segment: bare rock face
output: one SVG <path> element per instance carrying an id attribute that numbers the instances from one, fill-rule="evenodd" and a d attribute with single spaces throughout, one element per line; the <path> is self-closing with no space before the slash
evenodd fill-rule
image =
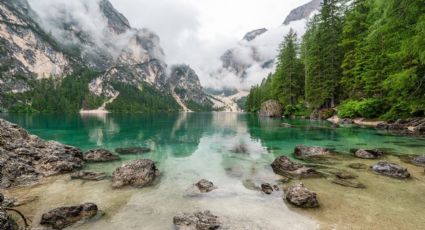
<path id="1" fill-rule="evenodd" d="M 221 224 L 218 217 L 214 215 L 209 211 L 202 211 L 204 212 L 199 211 L 201 212 L 196 212 L 192 214 L 186 213 L 182 213 L 178 215 L 177 215 L 173 218 L 173 222 L 177 229 L 184 230 L 212 230 L 220 228 Z"/>
<path id="2" fill-rule="evenodd" d="M 71 175 L 71 179 L 76 179 L 92 181 L 97 181 L 105 179 L 107 177 L 106 173 L 101 172 L 83 171 L 79 171 L 72 174 Z"/>
<path id="3" fill-rule="evenodd" d="M 354 156 L 359 157 L 357 158 L 368 159 L 376 159 L 381 157 L 382 155 L 383 157 L 383 152 L 379 150 L 373 150 L 357 149 L 359 150 L 355 151 Z"/>
<path id="4" fill-rule="evenodd" d="M 285 194 L 286 200 L 290 203 L 296 206 L 304 208 L 314 208 L 319 206 L 316 193 L 312 192 L 305 187 L 302 183 L 294 185 L 293 185 L 288 188 Z"/>
<path id="5" fill-rule="evenodd" d="M 407 169 L 402 167 L 399 165 L 393 163 L 385 162 L 387 161 L 382 161 L 372 166 L 372 170 L 382 175 L 399 179 L 406 179 L 410 177 L 410 174 Z"/>
<path id="6" fill-rule="evenodd" d="M 283 108 L 281 104 L 278 101 L 274 100 L 270 100 L 265 102 L 261 105 L 261 110 L 259 111 L 259 115 L 263 117 L 282 117 Z"/>
<path id="7" fill-rule="evenodd" d="M 333 153 L 329 150 L 325 148 L 315 146 L 311 147 L 303 145 L 297 145 L 294 150 L 295 156 L 298 159 L 305 159 L 322 157 L 331 156 Z"/>
<path id="8" fill-rule="evenodd" d="M 48 226 L 54 229 L 62 229 L 70 226 L 80 221 L 87 220 L 97 215 L 98 211 L 97 205 L 92 203 L 86 203 L 81 205 L 75 206 L 62 207 L 54 209 L 48 212 L 43 214 L 40 223 L 42 225 Z"/>
<path id="9" fill-rule="evenodd" d="M 112 186 L 115 188 L 119 188 L 128 185 L 141 188 L 151 184 L 159 174 L 159 170 L 157 169 L 155 164 L 152 160 L 146 159 L 136 160 L 127 163 L 118 168 L 113 172 L 112 177 Z"/>
<path id="10" fill-rule="evenodd" d="M 105 162 L 119 160 L 120 158 L 120 157 L 113 154 L 109 151 L 105 149 L 94 149 L 96 150 L 91 150 L 85 153 L 84 156 L 84 160 L 88 162 Z"/>
<path id="11" fill-rule="evenodd" d="M 291 22 L 300 20 L 304 19 L 308 19 L 313 12 L 317 10 L 320 10 L 321 6 L 321 2 L 324 0 L 312 0 L 312 1 L 296 8 L 291 11 L 289 15 L 285 18 L 284 25 L 289 25 Z"/>
<path id="12" fill-rule="evenodd" d="M 75 171 L 82 168 L 84 164 L 82 152 L 79 149 L 52 141 L 45 141 L 33 135 L 30 135 L 27 131 L 15 124 L 0 119 L 0 188 L 5 188 L 33 183 L 43 177 L 51 176 Z"/>
<path id="13" fill-rule="evenodd" d="M 300 178 L 313 177 L 317 177 L 321 175 L 314 169 L 307 167 L 303 165 L 292 162 L 289 158 L 285 156 L 282 156 L 275 159 L 271 166 L 273 169 L 273 171 L 277 174 L 285 176 Z"/>

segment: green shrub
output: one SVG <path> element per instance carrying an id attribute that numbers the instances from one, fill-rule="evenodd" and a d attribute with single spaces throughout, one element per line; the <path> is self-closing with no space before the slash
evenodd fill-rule
<path id="1" fill-rule="evenodd" d="M 372 118 L 376 118 L 380 116 L 385 113 L 388 108 L 387 107 L 384 101 L 377 99 L 365 99 L 360 101 L 350 100 L 346 101 L 339 106 L 338 109 L 338 115 L 342 118 L 352 118 L 357 117 Z"/>
<path id="2" fill-rule="evenodd" d="M 290 116 L 295 115 L 297 111 L 297 107 L 293 105 L 286 105 L 284 111 L 284 115 L 286 116 Z"/>

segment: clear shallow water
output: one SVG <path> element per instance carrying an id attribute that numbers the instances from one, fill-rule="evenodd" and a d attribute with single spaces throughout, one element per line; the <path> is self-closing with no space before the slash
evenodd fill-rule
<path id="1" fill-rule="evenodd" d="M 153 187 L 140 189 L 128 188 L 116 190 L 112 189 L 108 180 L 96 182 L 71 181 L 67 176 L 51 178 L 41 185 L 31 188 L 18 189 L 8 192 L 18 196 L 39 196 L 39 200 L 21 208 L 33 219 L 33 223 L 37 223 L 42 213 L 58 206 L 94 201 L 106 214 L 103 218 L 77 227 L 77 229 L 172 229 L 172 216 L 181 211 L 190 212 L 207 209 L 220 216 L 228 229 L 383 229 L 419 229 L 425 227 L 425 215 L 416 215 L 425 211 L 425 176 L 422 168 L 403 163 L 395 156 L 386 156 L 387 160 L 401 164 L 409 169 L 414 179 L 401 181 L 376 175 L 367 170 L 354 170 L 347 168 L 347 164 L 357 162 L 372 165 L 375 161 L 368 161 L 351 158 L 348 153 L 351 148 L 383 148 L 388 152 L 396 155 L 425 153 L 425 140 L 393 135 L 372 129 L 353 127 L 331 128 L 330 123 L 301 120 L 260 119 L 252 115 L 233 113 L 184 113 L 178 114 L 79 116 L 60 116 L 36 115 L 32 116 L 8 115 L 5 119 L 19 124 L 40 137 L 79 147 L 84 150 L 102 147 L 112 150 L 118 147 L 147 146 L 154 150 L 148 154 L 124 156 L 122 162 L 86 165 L 87 169 L 110 172 L 127 160 L 147 158 L 157 161 L 162 176 Z M 313 210 L 300 210 L 286 204 L 279 193 L 268 196 L 252 188 L 264 182 L 277 183 L 282 178 L 274 174 L 269 165 L 279 155 L 291 155 L 296 144 L 316 145 L 332 148 L 347 156 L 326 166 L 336 169 L 343 169 L 359 175 L 359 180 L 368 187 L 364 190 L 348 188 L 333 184 L 328 179 L 311 179 L 302 181 L 311 189 L 318 193 L 321 208 Z M 212 181 L 220 188 L 200 197 L 185 197 L 186 189 L 203 177 Z M 235 153 L 231 150 L 242 145 L 248 150 L 246 154 Z M 285 128 L 281 126 L 282 121 L 292 124 L 294 128 Z M 282 184 L 282 189 L 288 185 Z M 299 182 L 294 180 L 289 183 Z"/>

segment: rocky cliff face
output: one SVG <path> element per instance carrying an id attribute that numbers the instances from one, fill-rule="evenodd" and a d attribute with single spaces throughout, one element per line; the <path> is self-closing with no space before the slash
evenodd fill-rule
<path id="1" fill-rule="evenodd" d="M 71 5 L 66 5 L 61 1 L 49 3 L 54 12 L 45 14 L 37 1 L 17 0 L 5 0 L 0 2 L 0 109 L 2 105 L 2 96 L 30 91 L 32 86 L 31 81 L 47 78 L 61 79 L 65 76 L 73 73 L 75 68 L 86 67 L 99 74 L 91 79 L 87 86 L 91 94 L 106 101 L 111 102 L 121 94 L 115 87 L 117 83 L 131 86 L 135 88 L 141 88 L 144 84 L 154 88 L 160 93 L 169 94 L 170 90 L 166 72 L 167 66 L 164 61 L 164 53 L 160 45 L 160 40 L 157 35 L 146 29 L 136 29 L 131 27 L 129 21 L 119 12 L 112 5 L 108 0 L 90 1 L 77 1 Z"/>
<path id="2" fill-rule="evenodd" d="M 204 92 L 203 88 L 200 83 L 199 79 L 194 70 L 187 65 L 176 65 L 171 68 L 171 72 L 170 77 L 168 80 L 168 84 L 171 90 L 173 95 L 178 97 L 176 100 L 183 104 L 182 107 L 186 108 L 186 110 L 198 111 L 201 110 L 211 110 L 213 105 L 207 94 Z"/>
<path id="3" fill-rule="evenodd" d="M 243 40 L 250 41 L 254 40 L 256 37 L 261 35 L 266 32 L 267 32 L 267 29 L 265 28 L 260 28 L 262 29 L 257 29 L 249 32 L 245 34 L 244 38 L 243 39 Z"/>
<path id="4" fill-rule="evenodd" d="M 286 18 L 283 24 L 285 25 L 289 25 L 291 22 L 309 18 L 311 14 L 315 11 L 320 10 L 321 4 L 324 1 L 322 0 L 312 0 L 312 1 L 308 3 L 296 8 L 292 10 L 288 16 Z"/>

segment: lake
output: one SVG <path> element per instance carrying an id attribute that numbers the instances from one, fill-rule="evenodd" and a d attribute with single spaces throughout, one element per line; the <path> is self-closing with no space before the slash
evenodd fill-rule
<path id="1" fill-rule="evenodd" d="M 87 164 L 86 169 L 110 173 L 126 161 L 145 158 L 155 160 L 162 175 L 153 186 L 140 189 L 134 188 L 112 189 L 110 180 L 93 182 L 70 180 L 68 175 L 45 179 L 40 185 L 9 190 L 5 193 L 20 197 L 39 196 L 38 200 L 20 208 L 36 226 L 42 213 L 60 206 L 91 202 L 95 203 L 106 213 L 103 217 L 72 228 L 75 229 L 173 229 L 172 217 L 180 212 L 192 212 L 198 210 L 209 210 L 220 218 L 225 229 L 425 229 L 425 215 L 420 214 L 425 210 L 425 178 L 424 169 L 404 162 L 399 156 L 425 153 L 425 139 L 395 135 L 374 129 L 349 126 L 334 128 L 330 123 L 322 121 L 272 119 L 261 119 L 254 115 L 241 113 L 181 113 L 173 114 L 120 115 L 116 114 L 94 115 L 1 115 L 5 119 L 18 124 L 44 139 L 54 140 L 86 150 L 105 147 L 113 152 L 115 148 L 141 146 L 153 149 L 148 153 L 122 156 L 122 160 L 110 163 Z M 298 144 L 331 148 L 339 153 L 338 160 L 315 164 L 321 171 L 344 170 L 358 175 L 358 180 L 367 186 L 364 190 L 336 185 L 328 178 L 293 180 L 287 181 L 272 171 L 270 164 L 277 156 L 286 155 L 293 159 L 293 149 Z M 367 169 L 356 170 L 346 166 L 351 163 L 363 163 L 370 166 L 379 161 L 358 159 L 351 156 L 350 148 L 382 149 L 387 153 L 383 159 L 407 167 L 413 178 L 406 180 L 399 180 L 378 175 Z M 298 209 L 282 200 L 282 192 L 275 192 L 271 195 L 266 195 L 257 189 L 263 183 L 277 184 L 281 189 L 300 181 L 317 194 L 320 205 L 318 209 Z M 187 189 L 201 179 L 209 179 L 219 188 L 212 192 L 195 197 L 187 196 Z M 291 124 L 290 128 L 283 126 L 283 122 Z"/>

